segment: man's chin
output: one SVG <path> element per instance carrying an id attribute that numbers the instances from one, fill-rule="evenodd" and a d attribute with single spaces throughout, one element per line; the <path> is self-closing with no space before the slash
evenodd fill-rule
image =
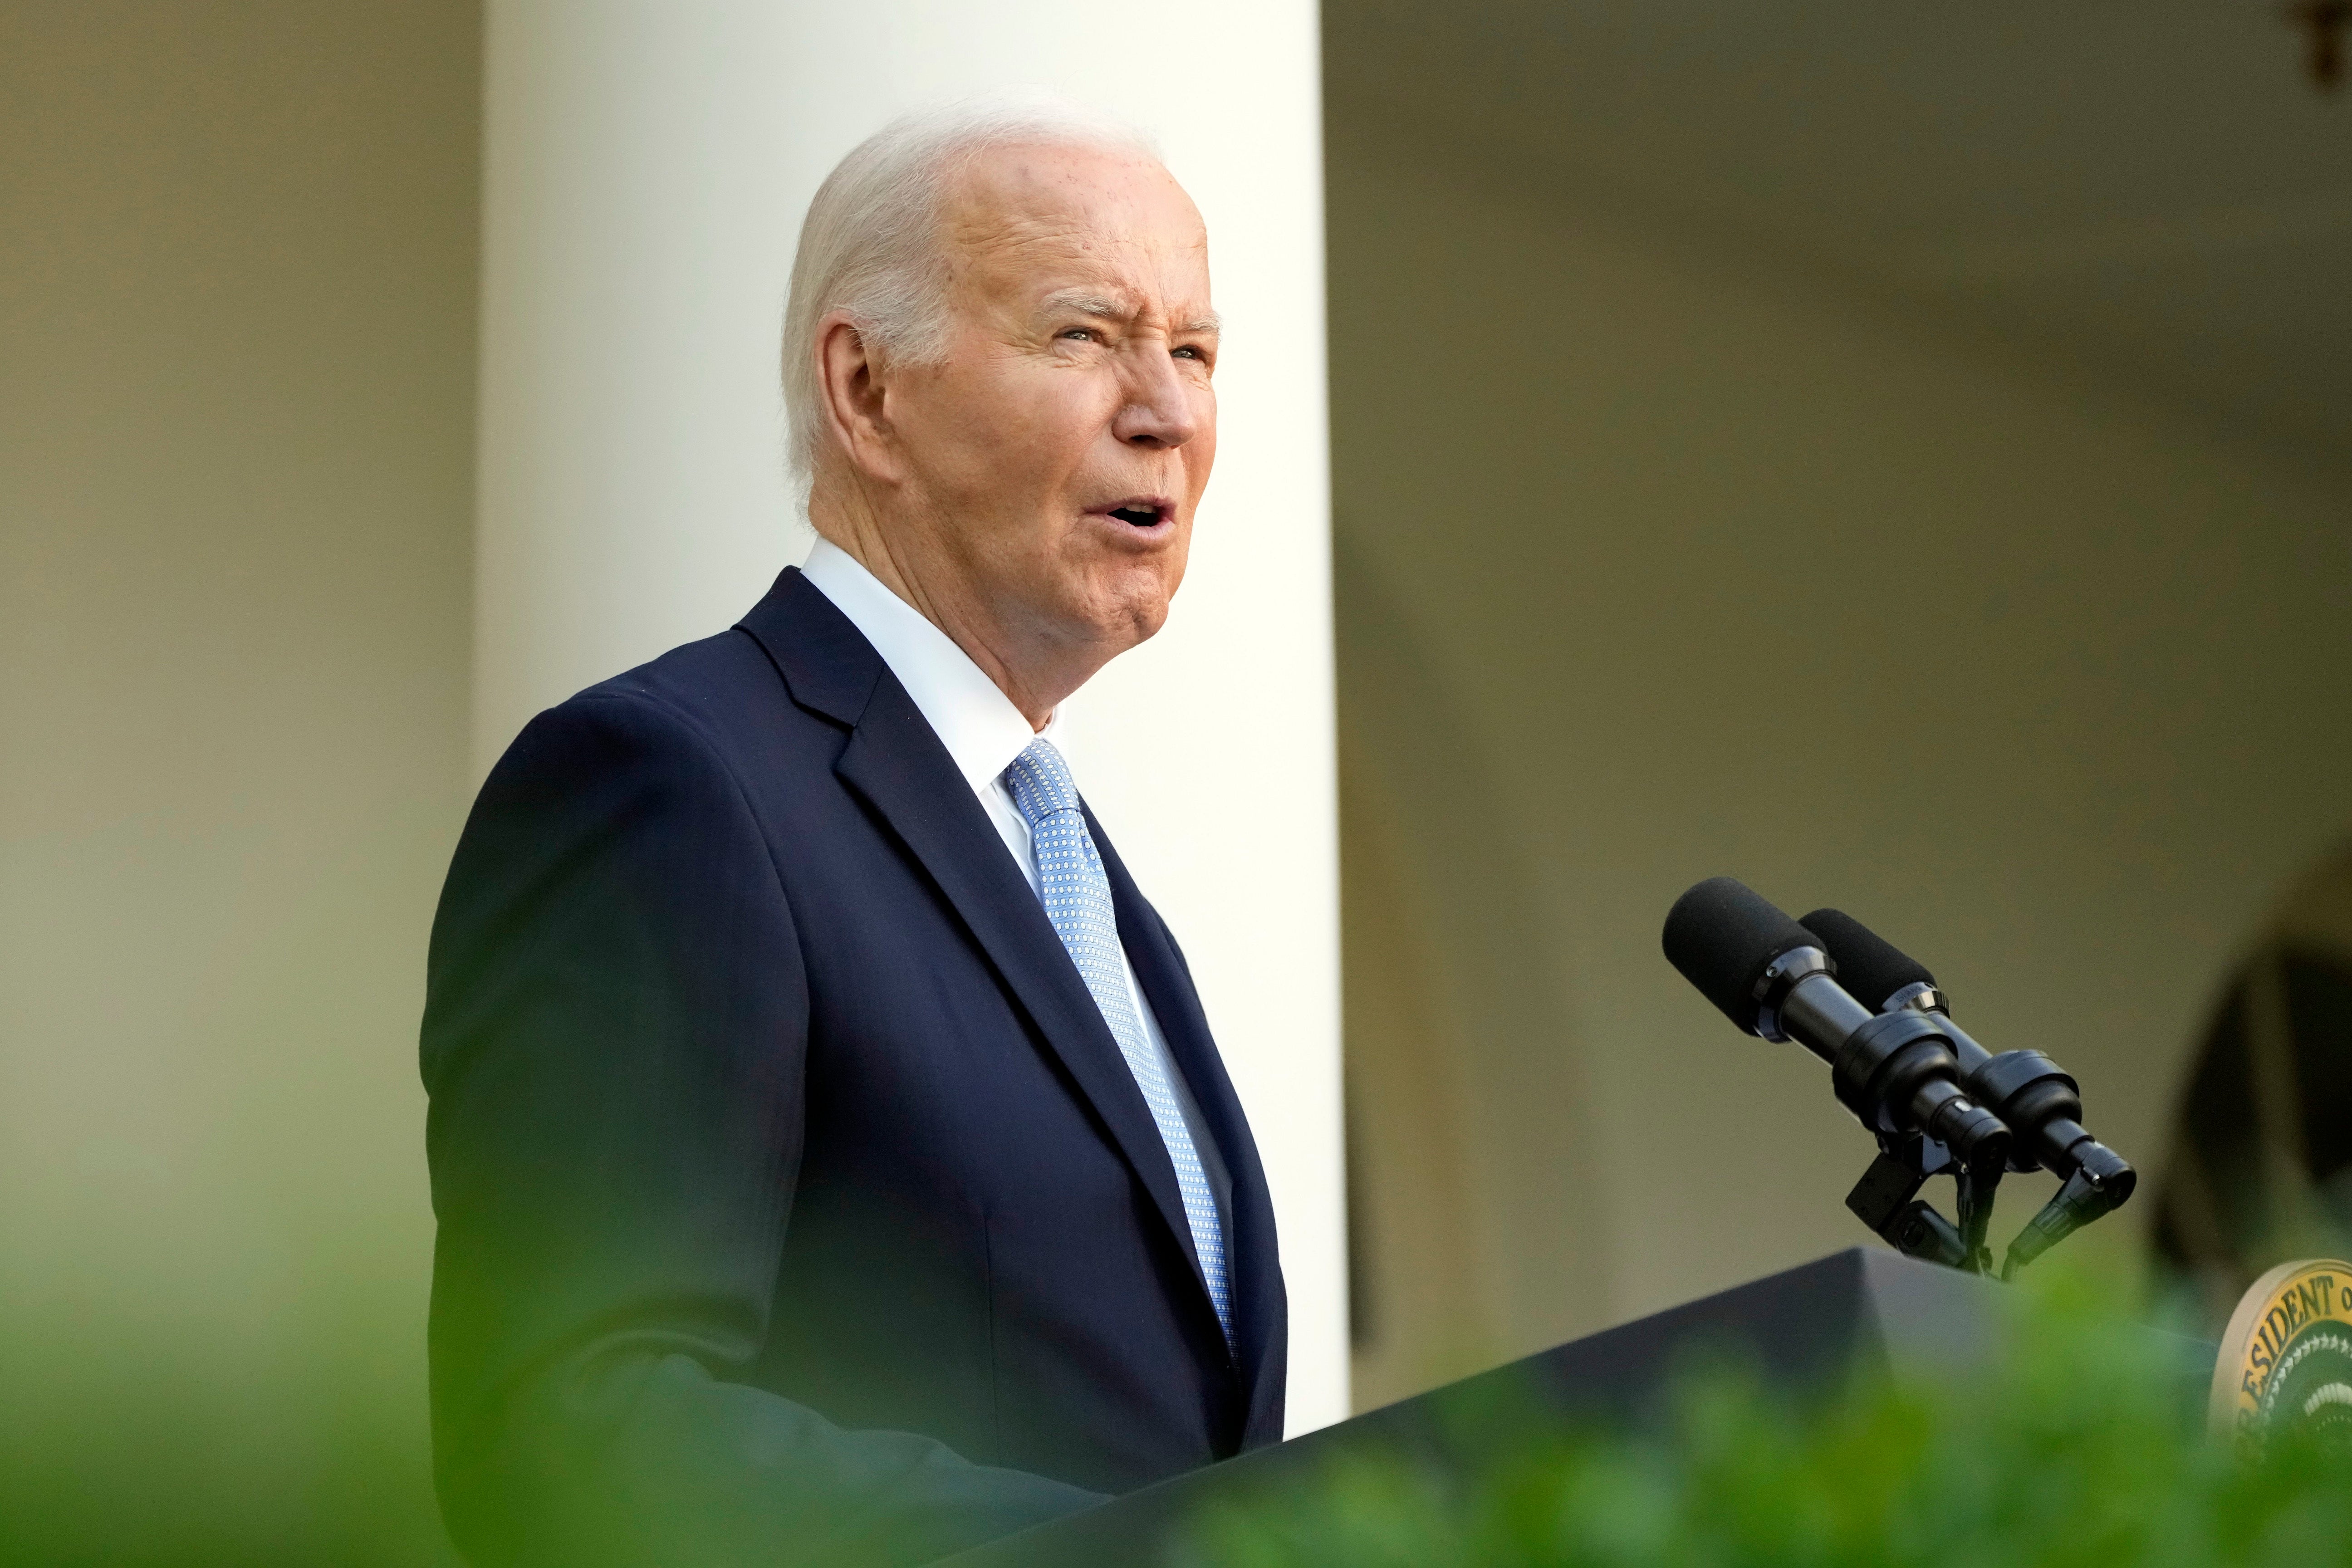
<path id="1" fill-rule="evenodd" d="M 1147 586 L 1135 584 L 1094 584 L 1095 589 L 1067 605 L 1065 625 L 1075 638 L 1093 644 L 1106 660 L 1151 637 L 1163 626 L 1168 616 L 1174 584 L 1163 584 L 1156 579 Z"/>

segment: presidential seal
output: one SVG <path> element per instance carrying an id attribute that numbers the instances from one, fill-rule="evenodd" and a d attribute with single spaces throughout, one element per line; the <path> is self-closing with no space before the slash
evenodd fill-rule
<path id="1" fill-rule="evenodd" d="M 2210 1409 L 2212 1430 L 2255 1452 L 2274 1436 L 2300 1429 L 2340 1452 L 2352 1452 L 2352 1264 L 2335 1260 L 2306 1260 L 2281 1265 L 2261 1277 L 2242 1299 L 2223 1336 L 2214 1373 Z"/>

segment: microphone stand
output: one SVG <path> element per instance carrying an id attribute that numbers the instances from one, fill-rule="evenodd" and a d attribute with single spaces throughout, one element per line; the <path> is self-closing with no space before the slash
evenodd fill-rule
<path id="1" fill-rule="evenodd" d="M 2099 1178 L 2085 1162 L 2065 1179 L 2060 1189 L 2009 1245 L 2000 1277 L 2003 1281 L 2011 1280 L 2021 1268 L 2084 1226 L 2119 1206 L 2130 1194 L 2130 1185 Z"/>
<path id="2" fill-rule="evenodd" d="M 1999 1164 L 1979 1172 L 1955 1159 L 1943 1143 L 1916 1131 L 1899 1133 L 1878 1132 L 1880 1152 L 1845 1200 L 1848 1207 L 1871 1229 L 1904 1255 L 1976 1274 L 1991 1274 L 1993 1262 L 1986 1239 L 2001 1171 Z M 1949 1173 L 1957 1182 L 1958 1225 L 1916 1195 L 1928 1177 Z"/>

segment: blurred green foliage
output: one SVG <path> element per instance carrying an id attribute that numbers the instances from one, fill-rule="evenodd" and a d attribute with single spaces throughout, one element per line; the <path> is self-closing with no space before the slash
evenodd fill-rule
<path id="1" fill-rule="evenodd" d="M 431 1489 L 418 1328 L 357 1313 L 323 1343 L 292 1332 L 260 1348 L 219 1342 L 229 1337 L 202 1321 L 142 1333 L 111 1314 L 94 1315 L 103 1332 L 79 1334 L 0 1322 L 0 1565 L 21 1568 L 456 1568 Z"/>
<path id="2" fill-rule="evenodd" d="M 2116 1568 L 2352 1564 L 2352 1459 L 2286 1443 L 2255 1465 L 2205 1438 L 2177 1341 L 2118 1321 L 2085 1279 L 2056 1276 L 2010 1294 L 2007 1352 L 1987 1365 L 1931 1380 L 1863 1379 L 1829 1395 L 1795 1401 L 1729 1359 L 1692 1365 L 1652 1423 L 1623 1431 L 1569 1428 L 1524 1408 L 1496 1412 L 1465 1470 L 1444 1477 L 1401 1456 L 1357 1455 L 1299 1483 L 1222 1503 L 1195 1522 L 1184 1568 Z M 446 1566 L 453 1561 L 434 1515 L 425 1462 L 421 1392 L 409 1357 L 315 1355 L 268 1396 L 236 1380 L 192 1378 L 167 1355 L 95 1377 L 39 1358 L 25 1335 L 0 1336 L 0 1367 L 16 1392 L 0 1413 L 0 1563 Z"/>
<path id="3" fill-rule="evenodd" d="M 2305 1442 L 2280 1442 L 2257 1464 L 2207 1438 L 2195 1385 L 2183 1378 L 2182 1341 L 2116 1321 L 2084 1280 L 2056 1275 L 2009 1298 L 2004 1352 L 1985 1367 L 1928 1380 L 1870 1377 L 1807 1402 L 1775 1393 L 1735 1360 L 1686 1367 L 1656 1420 L 1629 1431 L 1574 1430 L 1521 1413 L 1477 1447 L 1465 1473 L 1445 1477 L 1400 1456 L 1349 1458 L 1299 1486 L 1217 1506 L 1199 1520 L 1184 1559 L 1192 1568 L 2103 1568 L 2352 1563 L 2352 1459 Z"/>

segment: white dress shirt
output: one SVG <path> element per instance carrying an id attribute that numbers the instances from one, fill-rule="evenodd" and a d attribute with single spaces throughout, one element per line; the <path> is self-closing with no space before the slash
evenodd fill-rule
<path id="1" fill-rule="evenodd" d="M 1034 737 L 1052 738 L 1058 725 L 1058 710 L 1042 731 L 1033 731 L 1027 718 L 947 634 L 881 583 L 855 557 L 820 537 L 801 570 L 810 582 L 851 621 L 877 650 L 915 703 L 984 807 L 1004 845 L 1034 891 L 1043 895 L 1029 826 L 1002 775 Z M 1122 946 L 1120 959 L 1126 987 L 1202 1161 L 1223 1226 L 1231 1233 L 1230 1176 Z"/>

